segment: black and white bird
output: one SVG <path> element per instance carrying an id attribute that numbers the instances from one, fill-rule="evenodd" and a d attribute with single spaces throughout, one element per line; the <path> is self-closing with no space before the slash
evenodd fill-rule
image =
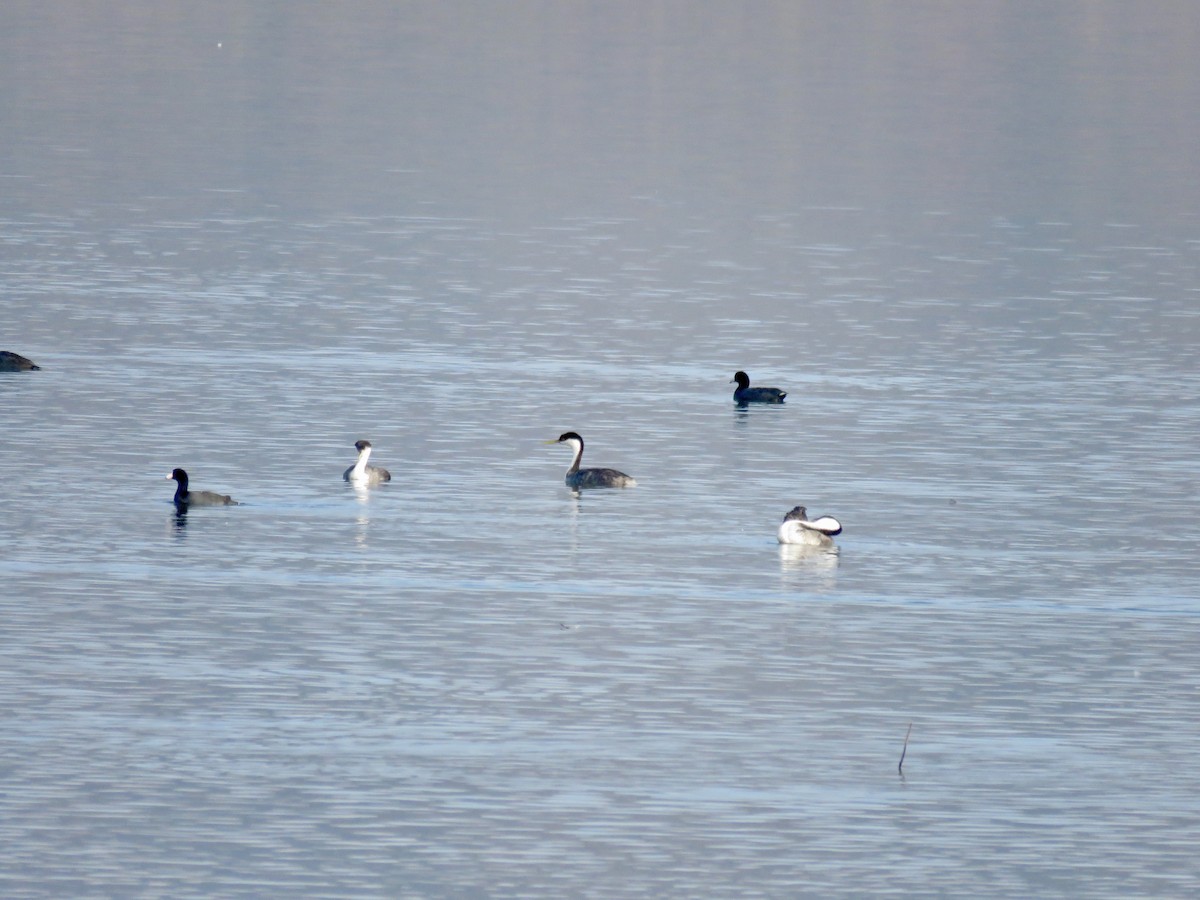
<path id="1" fill-rule="evenodd" d="M 372 451 L 372 444 L 366 439 L 356 441 L 355 447 L 359 454 L 356 463 L 344 472 L 344 480 L 359 484 L 376 484 L 391 481 L 391 474 L 387 469 L 367 464 Z"/>
<path id="2" fill-rule="evenodd" d="M 823 515 L 811 520 L 809 520 L 805 506 L 796 506 L 786 514 L 778 530 L 778 540 L 780 544 L 813 546 L 815 547 L 833 545 L 832 536 L 839 534 L 843 530 L 840 522 L 831 516 Z"/>
<path id="3" fill-rule="evenodd" d="M 619 471 L 608 468 L 579 468 L 584 446 L 583 438 L 576 432 L 566 432 L 556 439 L 543 442 L 547 444 L 563 443 L 572 448 L 574 453 L 572 463 L 565 476 L 565 482 L 568 487 L 577 490 L 584 488 L 611 487 L 636 487 L 635 479 Z"/>

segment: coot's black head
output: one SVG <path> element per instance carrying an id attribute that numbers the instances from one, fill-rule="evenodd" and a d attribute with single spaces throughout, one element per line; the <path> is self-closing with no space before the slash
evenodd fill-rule
<path id="1" fill-rule="evenodd" d="M 179 482 L 181 485 L 186 486 L 188 482 L 188 474 L 181 468 L 175 468 L 166 478 Z"/>
<path id="2" fill-rule="evenodd" d="M 372 448 L 372 444 L 366 439 L 356 441 L 355 446 L 356 450 L 361 451 L 368 448 Z"/>
<path id="3" fill-rule="evenodd" d="M 790 512 L 785 515 L 784 521 L 800 520 L 801 521 L 808 521 L 806 507 L 802 506 L 795 506 Z"/>
<path id="4" fill-rule="evenodd" d="M 736 383 L 741 390 L 749 386 L 750 380 L 747 374 L 743 371 L 737 371 L 734 376 L 732 383 Z"/>

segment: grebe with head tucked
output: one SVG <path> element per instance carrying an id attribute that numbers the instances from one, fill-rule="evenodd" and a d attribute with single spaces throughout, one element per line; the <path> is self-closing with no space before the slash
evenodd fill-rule
<path id="1" fill-rule="evenodd" d="M 732 382 L 738 385 L 733 395 L 735 402 L 741 405 L 753 402 L 760 403 L 783 403 L 788 393 L 777 388 L 769 387 L 749 387 L 749 376 L 743 371 L 737 371 Z"/>
<path id="2" fill-rule="evenodd" d="M 359 453 L 356 463 L 344 472 L 344 480 L 364 484 L 375 484 L 392 480 L 390 473 L 387 469 L 377 466 L 367 465 L 372 451 L 372 444 L 366 439 L 356 441 L 355 446 Z"/>
<path id="3" fill-rule="evenodd" d="M 584 446 L 583 438 L 575 432 L 566 432 L 555 440 L 545 441 L 546 444 L 565 443 L 573 449 L 574 453 L 573 461 L 565 476 L 565 484 L 572 489 L 603 487 L 632 487 L 637 485 L 635 479 L 617 470 L 606 468 L 579 468 Z"/>
<path id="4" fill-rule="evenodd" d="M 833 544 L 831 537 L 840 533 L 842 529 L 840 522 L 831 516 L 825 515 L 809 520 L 804 506 L 795 506 L 785 517 L 778 531 L 778 540 L 780 544 L 819 546 L 829 546 Z"/>
<path id="5" fill-rule="evenodd" d="M 233 500 L 231 496 L 209 491 L 189 491 L 189 477 L 186 471 L 180 468 L 176 468 L 165 478 L 177 481 L 177 487 L 173 500 L 177 507 L 182 509 L 194 506 L 206 506 L 239 505 L 238 501 Z"/>

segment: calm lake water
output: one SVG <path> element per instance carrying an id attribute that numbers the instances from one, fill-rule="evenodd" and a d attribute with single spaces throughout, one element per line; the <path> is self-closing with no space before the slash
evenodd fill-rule
<path id="1" fill-rule="evenodd" d="M 5 897 L 393 897 L 1194 896 L 1200 888 L 1200 572 L 1200 365 L 1200 7 L 1188 3 L 748 4 L 517 2 L 486 10 L 468 3 L 92 4 L 17 0 L 0 35 L 0 347 L 33 357 L 43 371 L 0 375 L 0 893 Z M 584 461 L 634 474 L 638 488 L 574 495 L 562 484 L 569 451 L 542 443 L 572 429 L 588 440 Z M 779 547 L 774 530 L 796 503 L 843 521 L 835 551 Z M 177 465 L 244 505 L 175 514 L 165 474 Z M 736 408 L 729 383 L 735 369 L 790 392 L 783 407 Z M 366 491 L 341 481 L 362 437 L 394 480 Z"/>

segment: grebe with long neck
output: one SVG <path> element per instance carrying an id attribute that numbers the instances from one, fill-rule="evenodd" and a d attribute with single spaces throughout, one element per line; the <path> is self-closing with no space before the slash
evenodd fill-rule
<path id="1" fill-rule="evenodd" d="M 565 476 L 565 484 L 573 489 L 604 487 L 632 487 L 637 485 L 635 479 L 619 471 L 608 468 L 579 468 L 584 446 L 583 438 L 575 432 L 566 432 L 555 440 L 546 441 L 547 444 L 562 443 L 572 448 L 574 454 L 572 463 Z"/>
<path id="2" fill-rule="evenodd" d="M 805 506 L 797 506 L 787 513 L 778 531 L 778 540 L 780 544 L 817 546 L 833 546 L 832 536 L 841 533 L 842 529 L 840 522 L 831 516 L 825 515 L 809 520 Z"/>
<path id="3" fill-rule="evenodd" d="M 176 468 L 165 478 L 177 481 L 177 487 L 173 500 L 177 508 L 183 509 L 195 506 L 206 506 L 239 505 L 231 496 L 209 491 L 195 491 L 189 490 L 189 477 L 186 471 L 180 468 Z"/>
<path id="4" fill-rule="evenodd" d="M 372 451 L 372 444 L 366 440 L 359 440 L 354 444 L 359 453 L 356 463 L 344 472 L 344 480 L 364 484 L 374 484 L 392 480 L 390 472 L 383 467 L 367 465 Z"/>
<path id="5" fill-rule="evenodd" d="M 777 404 L 783 403 L 788 392 L 772 387 L 750 387 L 749 376 L 743 371 L 737 371 L 731 383 L 737 384 L 733 397 L 736 403 L 743 405 L 750 403 L 770 403 Z"/>

